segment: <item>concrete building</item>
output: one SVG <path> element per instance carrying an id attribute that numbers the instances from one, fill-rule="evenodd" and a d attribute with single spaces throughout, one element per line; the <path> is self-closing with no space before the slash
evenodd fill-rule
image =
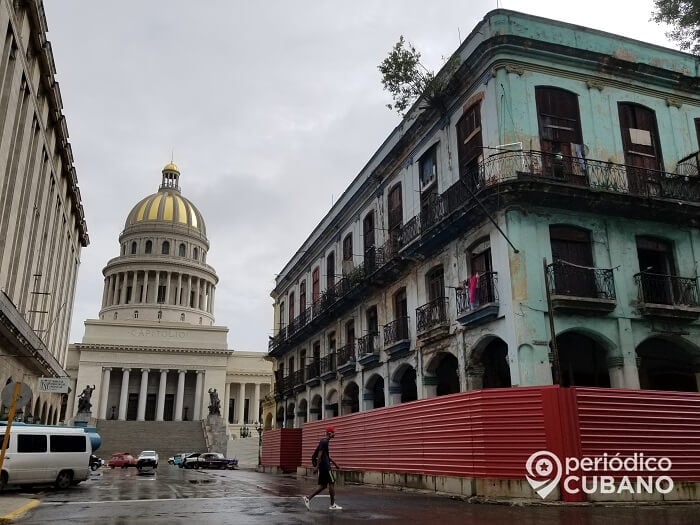
<path id="1" fill-rule="evenodd" d="M 273 292 L 275 336 L 270 340 L 269 353 L 275 360 L 276 426 L 297 427 L 308 421 L 472 389 L 552 384 L 695 391 L 700 389 L 700 300 L 698 290 L 700 183 L 699 168 L 700 102 L 699 59 L 691 55 L 607 33 L 506 10 L 489 12 L 454 53 L 459 68 L 439 73 L 447 86 L 433 97 L 419 99 L 280 272 Z"/>
<path id="2" fill-rule="evenodd" d="M 91 396 L 92 416 L 98 420 L 149 421 L 203 420 L 209 413 L 210 395 L 215 390 L 221 404 L 221 414 L 228 425 L 229 434 L 238 434 L 241 427 L 261 421 L 259 410 L 262 399 L 270 393 L 272 369 L 264 353 L 232 351 L 227 345 L 227 327 L 215 325 L 215 294 L 218 277 L 214 268 L 207 263 L 209 248 L 204 218 L 195 205 L 181 194 L 179 168 L 171 162 L 162 169 L 162 181 L 157 192 L 140 200 L 127 215 L 124 229 L 119 237 L 119 255 L 107 262 L 103 272 L 105 278 L 100 318 L 85 320 L 85 332 L 81 342 L 70 346 L 67 368 L 75 382 L 68 413 L 74 416 L 78 410 L 76 398 L 86 386 L 95 389 Z"/>
<path id="3" fill-rule="evenodd" d="M 0 0 L 0 23 L 4 40 L 0 56 L 0 216 L 0 387 L 20 380 L 32 390 L 32 399 L 19 415 L 23 420 L 56 424 L 63 416 L 62 408 L 65 397 L 58 393 L 38 392 L 39 377 L 66 377 L 64 368 L 81 250 L 89 244 L 88 235 L 58 83 L 54 80 L 56 72 L 50 43 L 46 39 L 47 25 L 42 2 Z M 0 420 L 8 417 L 8 406 L 0 406 Z"/>

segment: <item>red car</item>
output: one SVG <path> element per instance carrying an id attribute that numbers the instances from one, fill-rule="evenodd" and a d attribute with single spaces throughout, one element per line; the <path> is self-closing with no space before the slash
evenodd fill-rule
<path id="1" fill-rule="evenodd" d="M 118 467 L 122 468 L 135 467 L 137 466 L 137 459 L 129 453 L 125 452 L 112 454 L 107 464 L 111 469 Z"/>

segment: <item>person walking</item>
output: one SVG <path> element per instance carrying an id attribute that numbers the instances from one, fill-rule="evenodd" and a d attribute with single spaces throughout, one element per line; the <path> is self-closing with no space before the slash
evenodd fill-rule
<path id="1" fill-rule="evenodd" d="M 315 468 L 314 472 L 318 471 L 318 483 L 319 487 L 314 493 L 309 496 L 304 496 L 303 501 L 308 510 L 311 510 L 310 505 L 310 500 L 316 496 L 328 487 L 330 498 L 330 505 L 329 510 L 342 510 L 342 507 L 335 503 L 335 476 L 331 469 L 331 463 L 338 469 L 340 468 L 336 462 L 331 457 L 329 453 L 329 442 L 335 435 L 335 427 L 331 426 L 327 426 L 325 430 L 327 436 L 320 440 L 312 458 L 312 463 L 315 459 Z"/>

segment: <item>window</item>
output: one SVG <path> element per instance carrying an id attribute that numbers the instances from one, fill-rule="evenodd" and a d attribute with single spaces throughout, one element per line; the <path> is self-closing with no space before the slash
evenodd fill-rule
<path id="1" fill-rule="evenodd" d="M 284 301 L 282 301 L 281 303 L 280 301 L 279 312 L 279 321 L 280 329 L 281 329 L 285 326 L 286 312 L 286 306 Z"/>
<path id="2" fill-rule="evenodd" d="M 428 297 L 428 302 L 432 302 L 441 298 L 444 297 L 444 272 L 442 266 L 440 266 L 430 271 L 426 277 Z"/>
<path id="3" fill-rule="evenodd" d="M 696 136 L 698 144 L 698 148 L 700 149 L 700 118 L 696 118 L 694 121 L 695 123 L 696 132 Z"/>
<path id="4" fill-rule="evenodd" d="M 295 301 L 295 297 L 294 292 L 290 292 L 288 300 L 289 308 L 289 314 L 288 318 L 289 320 L 289 324 L 292 324 L 294 320 L 295 316 L 295 307 L 294 309 Z"/>
<path id="5" fill-rule="evenodd" d="M 327 339 L 328 345 L 328 352 L 326 353 L 335 353 L 336 347 L 336 337 L 335 332 L 330 332 Z"/>
<path id="6" fill-rule="evenodd" d="M 47 435 L 21 434 L 17 434 L 17 453 L 26 453 L 47 452 Z"/>
<path id="7" fill-rule="evenodd" d="M 374 212 L 372 211 L 364 218 L 363 223 L 364 252 L 366 253 L 369 249 L 375 247 L 375 235 L 374 228 L 375 230 L 374 219 Z"/>
<path id="8" fill-rule="evenodd" d="M 304 279 L 300 284 L 299 289 L 299 293 L 300 313 L 304 314 L 306 307 L 306 282 Z"/>
<path id="9" fill-rule="evenodd" d="M 157 319 L 160 320 L 162 319 L 162 310 L 159 310 L 157 313 Z"/>
<path id="10" fill-rule="evenodd" d="M 458 145 L 459 171 L 460 178 L 467 179 L 474 177 L 476 175 L 479 161 L 482 155 L 482 140 L 480 114 L 480 101 L 468 108 L 456 125 L 457 129 Z"/>
<path id="11" fill-rule="evenodd" d="M 317 266 L 312 273 L 312 302 L 317 303 L 320 298 L 320 270 Z"/>
<path id="12" fill-rule="evenodd" d="M 437 181 L 437 146 L 433 146 L 430 150 L 421 157 L 419 161 L 419 169 L 420 185 L 421 189 L 426 188 Z"/>
<path id="13" fill-rule="evenodd" d="M 134 319 L 138 319 L 139 318 L 139 314 L 138 310 L 135 310 L 134 313 Z"/>
<path id="14" fill-rule="evenodd" d="M 353 267 L 353 254 L 352 252 L 353 248 L 352 237 L 351 233 L 344 238 L 343 243 L 343 254 L 342 271 L 343 275 L 347 275 L 352 271 Z"/>
<path id="15" fill-rule="evenodd" d="M 346 344 L 350 345 L 354 345 L 355 339 L 354 320 L 351 320 L 345 323 L 345 340 Z"/>
<path id="16" fill-rule="evenodd" d="M 145 253 L 147 254 L 151 254 L 152 252 L 152 242 L 153 241 L 149 240 L 146 242 L 145 249 Z"/>
<path id="17" fill-rule="evenodd" d="M 574 93 L 559 88 L 544 86 L 538 86 L 535 90 L 541 150 L 546 153 L 562 154 L 570 157 L 577 156 L 576 145 L 582 145 L 578 96 Z"/>
<path id="18" fill-rule="evenodd" d="M 405 288 L 402 288 L 394 294 L 394 318 L 398 319 L 407 317 L 408 313 L 407 306 L 407 297 Z"/>
<path id="19" fill-rule="evenodd" d="M 565 225 L 550 225 L 550 241 L 554 266 L 554 294 L 567 295 L 578 297 L 597 297 L 595 277 L 592 267 L 593 263 L 592 245 L 589 231 L 576 227 Z"/>
<path id="20" fill-rule="evenodd" d="M 126 304 L 133 302 L 132 297 L 132 287 L 130 286 L 127 287 Z"/>
<path id="21" fill-rule="evenodd" d="M 198 249 L 196 247 L 193 250 L 193 259 L 198 260 L 198 254 L 199 256 Z"/>
<path id="22" fill-rule="evenodd" d="M 77 436 L 69 435 L 52 435 L 50 438 L 50 452 L 86 452 L 86 436 L 75 435 Z"/>
<path id="23" fill-rule="evenodd" d="M 158 286 L 157 297 L 157 303 L 161 304 L 165 302 L 166 289 L 166 285 L 160 285 Z"/>
<path id="24" fill-rule="evenodd" d="M 378 329 L 379 327 L 378 323 L 377 308 L 376 306 L 372 306 L 367 309 L 366 314 L 367 330 L 368 334 L 374 334 L 378 333 Z"/>
<path id="25" fill-rule="evenodd" d="M 162 244 L 162 254 L 167 255 L 170 253 L 170 244 L 168 241 L 164 241 Z"/>
<path id="26" fill-rule="evenodd" d="M 132 242 L 131 247 L 131 254 L 136 254 L 137 252 L 137 244 L 136 242 Z"/>
<path id="27" fill-rule="evenodd" d="M 400 235 L 403 217 L 401 184 L 399 183 L 391 188 L 388 195 L 388 227 L 390 239 L 393 241 L 397 241 Z"/>
<path id="28" fill-rule="evenodd" d="M 126 254 L 126 244 L 124 244 L 123 246 L 122 244 L 121 254 L 124 255 Z M 65 217 L 64 219 L 64 224 L 65 222 Z"/>
<path id="29" fill-rule="evenodd" d="M 327 274 L 327 278 L 326 289 L 328 290 L 334 287 L 335 281 L 335 255 L 332 251 L 327 257 L 326 270 Z"/>
<path id="30" fill-rule="evenodd" d="M 179 256 L 181 257 L 185 257 L 186 255 L 186 247 L 184 243 L 181 243 L 179 246 Z"/>
<path id="31" fill-rule="evenodd" d="M 185 320 L 185 315 L 186 314 L 182 313 L 180 315 L 180 321 L 184 322 Z"/>
<path id="32" fill-rule="evenodd" d="M 118 312 L 114 312 L 114 317 L 113 315 L 114 320 L 117 320 L 118 318 Z"/>
<path id="33" fill-rule="evenodd" d="M 656 170 L 663 171 L 663 166 L 655 115 L 653 110 L 634 103 L 619 103 L 618 107 L 625 161 L 627 165 L 648 170 Z M 630 190 L 641 189 L 636 187 L 644 182 L 645 177 L 641 171 L 638 175 L 632 177 L 643 179 L 639 181 L 630 180 Z"/>

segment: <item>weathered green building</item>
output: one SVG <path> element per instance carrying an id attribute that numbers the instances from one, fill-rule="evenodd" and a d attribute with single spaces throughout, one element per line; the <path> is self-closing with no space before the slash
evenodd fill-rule
<path id="1" fill-rule="evenodd" d="M 437 103 L 419 99 L 278 276 L 274 292 L 276 336 L 270 341 L 270 355 L 276 358 L 277 425 L 297 426 L 305 421 L 474 388 L 552 384 L 698 391 L 700 379 L 700 299 L 697 286 L 700 204 L 700 89 L 698 57 L 603 32 L 505 10 L 489 12 L 455 53 L 460 65 Z"/>

